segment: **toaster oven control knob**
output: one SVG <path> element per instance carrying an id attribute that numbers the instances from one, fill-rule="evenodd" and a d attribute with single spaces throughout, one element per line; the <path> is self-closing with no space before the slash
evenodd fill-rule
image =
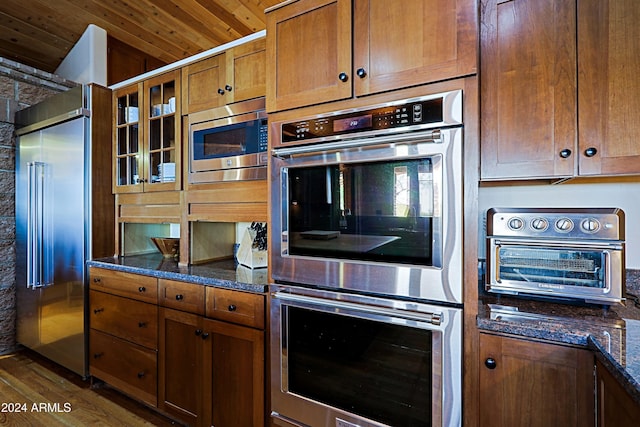
<path id="1" fill-rule="evenodd" d="M 556 221 L 555 226 L 556 230 L 562 232 L 569 232 L 573 229 L 574 225 L 573 221 L 571 219 L 567 218 L 561 218 Z"/>
<path id="2" fill-rule="evenodd" d="M 594 233 L 598 231 L 600 227 L 600 224 L 598 220 L 594 218 L 585 218 L 581 223 L 581 227 L 584 232 L 589 233 Z"/>
<path id="3" fill-rule="evenodd" d="M 510 229 L 515 231 L 520 230 L 524 227 L 524 222 L 521 218 L 515 217 L 510 219 L 509 220 L 507 224 Z"/>
<path id="4" fill-rule="evenodd" d="M 531 228 L 536 231 L 545 231 L 548 227 L 548 221 L 544 218 L 536 218 L 532 220 L 531 224 Z"/>

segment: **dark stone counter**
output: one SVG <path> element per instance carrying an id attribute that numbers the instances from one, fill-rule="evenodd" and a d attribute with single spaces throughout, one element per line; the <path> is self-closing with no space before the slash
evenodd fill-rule
<path id="1" fill-rule="evenodd" d="M 480 293 L 477 321 L 478 329 L 485 331 L 491 331 L 561 343 L 579 345 L 593 350 L 598 358 L 618 380 L 634 399 L 640 405 L 640 303 L 633 298 L 640 295 L 640 270 L 627 271 L 627 300 L 625 305 L 614 305 L 609 308 L 603 306 L 557 303 L 503 296 L 490 295 L 484 292 Z"/>
<path id="2" fill-rule="evenodd" d="M 199 265 L 179 266 L 176 260 L 169 258 L 164 258 L 158 254 L 149 254 L 123 257 L 103 258 L 88 261 L 86 265 L 108 269 L 115 270 L 161 278 L 181 281 L 208 286 L 213 286 L 249 292 L 262 293 L 268 291 L 267 268 L 251 269 L 237 264 L 232 260 L 223 260 Z"/>

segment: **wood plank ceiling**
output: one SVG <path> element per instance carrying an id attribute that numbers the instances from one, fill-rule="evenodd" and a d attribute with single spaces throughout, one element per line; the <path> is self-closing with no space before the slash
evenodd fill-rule
<path id="1" fill-rule="evenodd" d="M 264 10 L 283 0 L 0 0 L 0 56 L 48 72 L 53 72 L 85 31 L 89 24 L 94 24 L 104 29 L 112 37 L 166 63 L 174 62 L 250 34 L 265 28 Z"/>

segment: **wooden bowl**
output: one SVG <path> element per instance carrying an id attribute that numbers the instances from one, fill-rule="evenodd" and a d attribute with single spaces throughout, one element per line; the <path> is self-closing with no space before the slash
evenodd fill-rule
<path id="1" fill-rule="evenodd" d="M 151 239 L 155 245 L 165 258 L 170 258 L 178 256 L 179 252 L 180 240 L 179 238 L 151 238 Z"/>

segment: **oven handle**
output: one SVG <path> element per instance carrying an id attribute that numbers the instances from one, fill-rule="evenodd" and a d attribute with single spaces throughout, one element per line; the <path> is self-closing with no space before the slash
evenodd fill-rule
<path id="1" fill-rule="evenodd" d="M 398 310 L 381 307 L 367 306 L 348 302 L 322 299 L 306 296 L 280 292 L 276 292 L 271 296 L 286 301 L 316 305 L 320 305 L 337 309 L 345 309 L 374 314 L 387 315 L 391 317 L 395 317 L 422 322 L 430 323 L 437 326 L 441 325 L 443 317 L 443 313 L 411 313 Z"/>
<path id="2" fill-rule="evenodd" d="M 290 158 L 294 156 L 316 155 L 318 152 L 327 153 L 343 151 L 353 148 L 360 148 L 373 149 L 389 147 L 390 144 L 414 144 L 427 142 L 436 143 L 442 143 L 442 130 L 435 130 L 427 133 L 421 133 L 418 138 L 415 133 L 411 133 L 402 135 L 393 135 L 376 138 L 373 145 L 371 139 L 363 138 L 350 141 L 343 141 L 312 145 L 272 149 L 272 155 L 279 158 Z"/>

